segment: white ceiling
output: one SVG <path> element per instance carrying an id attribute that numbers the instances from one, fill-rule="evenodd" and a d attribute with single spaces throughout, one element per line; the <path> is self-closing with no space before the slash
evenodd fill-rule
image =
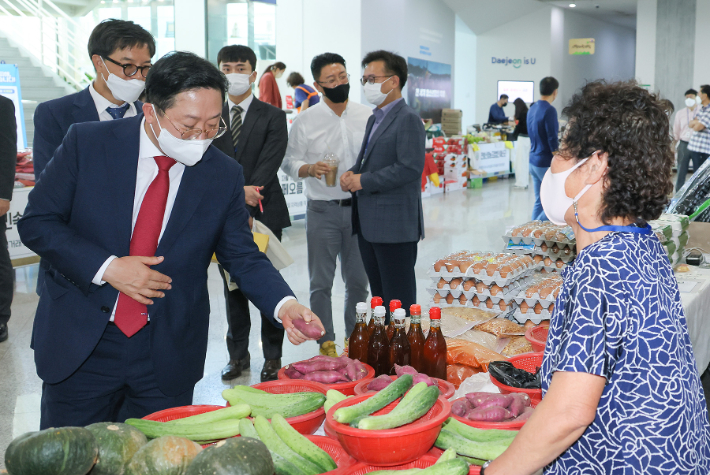
<path id="1" fill-rule="evenodd" d="M 576 0 L 574 8 L 568 7 L 574 0 L 443 0 L 469 27 L 476 34 L 481 34 L 497 27 L 547 6 L 552 5 L 571 10 L 581 14 L 588 15 L 597 19 L 634 29 L 636 28 L 636 20 L 637 0 Z"/>

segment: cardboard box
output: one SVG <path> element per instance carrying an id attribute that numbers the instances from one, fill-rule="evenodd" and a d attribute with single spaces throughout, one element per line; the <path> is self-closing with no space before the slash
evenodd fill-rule
<path id="1" fill-rule="evenodd" d="M 710 253 L 710 223 L 702 222 L 690 222 L 687 231 L 689 235 L 689 239 L 686 245 L 686 248 L 699 247 L 706 253 Z"/>

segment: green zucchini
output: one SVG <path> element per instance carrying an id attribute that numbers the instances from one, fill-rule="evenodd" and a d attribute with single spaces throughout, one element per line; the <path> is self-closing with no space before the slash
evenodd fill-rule
<path id="1" fill-rule="evenodd" d="M 288 446 L 276 433 L 267 419 L 261 416 L 257 416 L 254 420 L 254 424 L 255 428 L 258 433 L 261 440 L 267 447 L 270 451 L 274 452 L 294 465 L 306 475 L 316 475 L 322 473 L 320 468 L 310 461 L 302 457 Z"/>
<path id="2" fill-rule="evenodd" d="M 474 465 L 483 466 L 486 461 L 487 460 L 478 459 L 464 456 L 460 455 L 457 455 L 457 457 L 462 459 L 469 463 L 469 464 Z"/>
<path id="3" fill-rule="evenodd" d="M 413 398 L 424 390 L 428 387 L 426 383 L 421 382 L 414 385 L 404 396 L 398 405 L 395 409 L 399 408 L 401 404 L 408 404 Z M 434 387 L 438 389 L 438 386 L 432 386 Z"/>
<path id="4" fill-rule="evenodd" d="M 251 408 L 245 404 L 239 404 L 208 412 L 180 419 L 165 422 L 165 424 L 171 425 L 200 425 L 228 419 L 241 419 L 249 416 L 251 412 Z"/>
<path id="5" fill-rule="evenodd" d="M 242 386 L 237 386 L 233 388 L 224 390 L 222 394 L 225 399 L 229 400 L 228 396 L 235 397 L 244 401 L 248 404 L 252 403 L 261 406 L 287 406 L 300 403 L 305 400 L 314 399 L 326 399 L 325 395 L 315 392 L 302 392 L 279 394 L 272 394 L 257 390 L 261 392 L 255 392 L 254 388 Z"/>
<path id="6" fill-rule="evenodd" d="M 354 405 L 340 408 L 333 413 L 333 417 L 338 423 L 348 424 L 358 417 L 371 414 L 383 408 L 400 397 L 412 386 L 413 378 L 411 374 L 405 374 L 398 378 L 385 388 L 366 400 Z"/>
<path id="7" fill-rule="evenodd" d="M 276 475 L 303 475 L 306 473 L 300 469 L 295 465 L 274 451 L 270 451 Z"/>
<path id="8" fill-rule="evenodd" d="M 464 460 L 457 458 L 445 461 L 441 463 L 437 463 L 425 469 L 411 469 L 398 471 L 390 470 L 386 470 L 370 472 L 370 475 L 443 475 L 465 475 L 469 473 L 469 466 Z"/>
<path id="9" fill-rule="evenodd" d="M 376 416 L 368 417 L 359 422 L 358 428 L 364 430 L 385 430 L 403 426 L 417 420 L 426 414 L 435 404 L 440 394 L 440 392 L 437 386 L 426 387 L 417 393 L 405 403 L 406 395 L 394 410 L 387 414 Z"/>
<path id="10" fill-rule="evenodd" d="M 336 390 L 327 390 L 326 397 L 326 401 L 324 404 L 324 409 L 326 413 L 336 404 L 344 400 L 348 397 Z"/>
<path id="11" fill-rule="evenodd" d="M 179 425 L 141 419 L 127 419 L 125 423 L 137 428 L 149 438 L 154 439 L 159 437 L 168 435 L 186 438 L 195 441 L 208 441 L 227 438 L 239 435 L 239 425 L 240 419 L 229 419 L 217 421 L 208 424 L 190 425 Z"/>
<path id="12" fill-rule="evenodd" d="M 445 429 L 442 429 L 435 443 L 436 447 L 445 450 L 451 448 L 455 449 L 458 454 L 482 460 L 493 460 L 502 454 L 509 446 L 512 440 L 502 440 L 484 443 L 470 440 L 460 436 L 455 433 Z"/>
<path id="13" fill-rule="evenodd" d="M 245 418 L 245 419 L 240 420 L 239 427 L 241 437 L 247 437 L 254 438 L 260 440 L 258 435 L 251 420 Z"/>
<path id="14" fill-rule="evenodd" d="M 519 431 L 492 429 L 480 429 L 470 426 L 459 421 L 454 418 L 449 418 L 444 426 L 446 429 L 470 440 L 478 442 L 491 442 L 501 440 L 511 440 L 516 437 Z"/>
<path id="15" fill-rule="evenodd" d="M 274 414 L 271 421 L 272 426 L 277 434 L 290 448 L 301 456 L 317 465 L 325 472 L 337 469 L 337 465 L 330 455 L 305 437 L 296 430 L 280 415 Z"/>
<path id="16" fill-rule="evenodd" d="M 241 390 L 228 389 L 222 392 L 223 397 L 229 401 L 231 405 L 244 404 L 248 404 L 251 408 L 251 416 L 260 416 L 270 419 L 275 412 L 286 418 L 299 416 L 305 414 L 315 411 L 322 407 L 326 399 L 325 395 L 320 393 L 308 392 L 275 395 L 269 394 L 257 394 L 252 392 Z"/>
<path id="17" fill-rule="evenodd" d="M 439 458 L 436 463 L 437 464 L 445 462 L 445 461 L 453 459 L 457 457 L 457 453 L 456 452 L 453 448 L 449 448 L 444 451 L 444 452 Z"/>

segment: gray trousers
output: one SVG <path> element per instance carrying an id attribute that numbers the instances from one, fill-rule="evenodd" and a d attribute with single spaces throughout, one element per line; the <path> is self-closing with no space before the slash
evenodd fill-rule
<path id="1" fill-rule="evenodd" d="M 345 286 L 345 295 L 344 316 L 346 332 L 345 337 L 349 337 L 354 328 L 356 319 L 356 303 L 366 301 L 368 294 L 368 281 L 359 250 L 357 236 L 352 235 L 351 206 L 341 206 L 336 202 L 320 200 L 309 200 L 307 205 L 306 224 L 309 275 L 310 281 L 310 308 L 321 320 L 326 331 L 325 335 L 318 340 L 319 345 L 326 341 L 335 341 L 331 295 L 338 257 L 341 263 L 341 273 Z"/>
<path id="2" fill-rule="evenodd" d="M 676 191 L 680 190 L 685 183 L 688 171 L 690 158 L 691 158 L 691 153 L 688 149 L 688 142 L 680 140 L 678 144 L 677 151 L 677 172 Z"/>

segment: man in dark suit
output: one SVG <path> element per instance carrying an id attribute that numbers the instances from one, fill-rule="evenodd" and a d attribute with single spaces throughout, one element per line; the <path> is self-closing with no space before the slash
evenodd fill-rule
<path id="1" fill-rule="evenodd" d="M 284 326 L 292 343 L 300 344 L 307 338 L 294 328 L 293 321 L 301 318 L 323 329 L 318 318 L 294 299 L 292 291 L 254 243 L 244 202 L 244 181 L 241 166 L 209 144 L 226 130 L 220 118 L 227 85 L 226 78 L 209 62 L 191 53 L 175 52 L 155 63 L 146 84 L 145 115 L 119 121 L 86 123 L 73 125 L 31 194 L 18 230 L 24 243 L 48 262 L 33 329 L 33 344 L 38 375 L 42 378 L 41 427 L 80 426 L 99 421 L 121 421 L 171 407 L 191 404 L 194 385 L 203 376 L 210 309 L 207 282 L 207 273 L 213 252 L 249 298 L 269 317 L 274 325 Z"/>
<path id="2" fill-rule="evenodd" d="M 96 72 L 96 79 L 85 89 L 80 92 L 42 103 L 37 106 L 34 116 L 35 129 L 33 147 L 34 176 L 38 179 L 64 138 L 71 125 L 77 123 L 101 121 L 109 121 L 114 119 L 133 117 L 140 113 L 143 104 L 138 99 L 144 88 L 145 79 L 151 64 L 151 59 L 155 52 L 155 44 L 152 35 L 140 26 L 129 21 L 108 19 L 96 26 L 89 37 L 88 52 Z M 42 287 L 43 272 L 39 273 L 37 285 L 38 295 Z M 40 271 L 46 270 L 46 262 L 40 261 Z"/>
<path id="3" fill-rule="evenodd" d="M 17 151 L 17 130 L 14 105 L 12 100 L 0 95 L 0 214 L 4 215 L 6 221 L 14 186 Z M 3 229 L 0 233 L 0 343 L 8 339 L 8 329 L 7 325 L 10 318 L 14 287 L 14 273 L 8 249 L 5 224 L 3 224 Z"/>
<path id="4" fill-rule="evenodd" d="M 277 173 L 285 155 L 288 139 L 286 116 L 282 110 L 256 99 L 252 93 L 251 86 L 255 80 L 256 55 L 248 46 L 232 45 L 220 49 L 217 60 L 220 69 L 230 81 L 228 98 L 223 107 L 222 117 L 230 131 L 217 139 L 214 145 L 223 152 L 236 160 L 243 168 L 245 184 L 244 193 L 250 219 L 257 219 L 269 228 L 280 241 L 283 229 L 290 226 L 289 212 L 278 178 Z M 230 360 L 222 372 L 222 380 L 229 380 L 240 377 L 242 370 L 250 368 L 249 337 L 251 324 L 249 306 L 249 300 L 239 288 L 229 291 L 227 279 L 222 271 L 225 294 L 228 323 L 227 344 Z M 281 365 L 283 330 L 271 324 L 266 315 L 261 313 L 261 339 L 265 363 L 261 373 L 261 381 L 275 380 Z"/>
<path id="5" fill-rule="evenodd" d="M 381 295 L 385 302 L 398 298 L 406 310 L 416 302 L 416 280 L 414 268 L 416 262 L 418 241 L 424 237 L 424 228 L 421 198 L 421 179 L 425 158 L 425 130 L 417 113 L 404 102 L 401 91 L 407 80 L 407 64 L 405 58 L 386 51 L 375 51 L 366 55 L 362 62 L 364 70 L 362 82 L 366 99 L 376 107 L 368 122 L 363 144 L 355 166 L 340 177 L 342 190 L 353 192 L 353 230 L 357 235 L 362 258 L 370 283 L 372 295 Z"/>

